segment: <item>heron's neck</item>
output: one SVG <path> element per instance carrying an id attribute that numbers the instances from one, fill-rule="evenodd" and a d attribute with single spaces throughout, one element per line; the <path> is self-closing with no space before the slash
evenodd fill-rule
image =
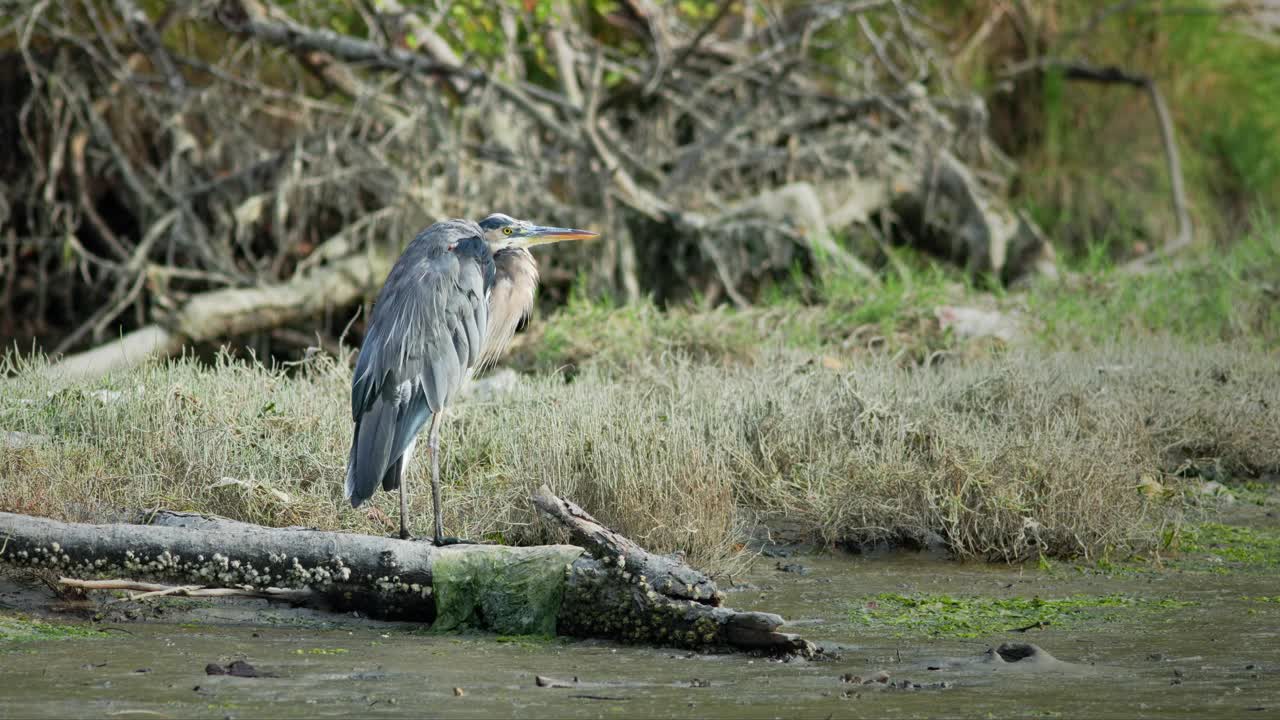
<path id="1" fill-rule="evenodd" d="M 494 282 L 489 292 L 489 319 L 481 359 L 482 364 L 490 365 L 500 357 L 513 337 L 520 323 L 532 310 L 538 278 L 536 262 L 530 252 L 524 248 L 504 248 L 493 254 L 496 270 Z"/>

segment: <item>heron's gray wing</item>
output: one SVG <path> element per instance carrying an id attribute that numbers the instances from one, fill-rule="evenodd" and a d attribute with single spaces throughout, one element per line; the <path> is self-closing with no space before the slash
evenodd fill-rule
<path id="1" fill-rule="evenodd" d="M 353 376 L 352 405 L 355 427 L 345 492 L 355 507 L 371 496 L 380 484 L 386 489 L 395 489 L 400 481 L 400 460 L 430 416 L 444 408 L 464 383 L 468 369 L 477 362 L 488 319 L 486 294 L 487 259 L 442 252 L 429 259 L 396 264 L 381 294 Z"/>

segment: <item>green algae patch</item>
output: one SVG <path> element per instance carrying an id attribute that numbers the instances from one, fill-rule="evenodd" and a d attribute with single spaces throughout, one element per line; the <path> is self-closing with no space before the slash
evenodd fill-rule
<path id="1" fill-rule="evenodd" d="M 17 615 L 0 615 L 0 643 L 4 644 L 46 640 L 69 639 L 90 639 L 106 637 L 106 633 L 89 626 L 77 624 L 50 623 Z"/>
<path id="2" fill-rule="evenodd" d="M 1180 550 L 1188 556 L 1178 563 L 1187 569 L 1208 569 L 1221 572 L 1234 569 L 1261 570 L 1280 568 L 1280 534 L 1248 527 L 1218 523 L 1208 522 L 1184 528 L 1178 541 Z"/>
<path id="3" fill-rule="evenodd" d="M 563 596 L 567 567 L 582 554 L 581 548 L 563 545 L 529 548 L 487 548 L 482 552 L 472 551 L 442 552 L 432 565 L 432 583 L 436 601 L 436 619 L 431 630 L 446 631 L 471 627 L 510 636 L 553 635 Z"/>
<path id="4" fill-rule="evenodd" d="M 892 630 L 896 636 L 923 635 L 954 638 L 974 638 L 1037 627 L 1070 627 L 1084 622 L 1114 620 L 1122 613 L 1138 612 L 1186 607 L 1196 603 L 1169 599 L 1147 599 L 1124 595 L 1087 596 L 1079 595 L 1056 599 L 1014 597 L 1002 598 L 918 594 L 906 595 L 887 593 L 862 600 L 850 616 L 855 624 Z"/>

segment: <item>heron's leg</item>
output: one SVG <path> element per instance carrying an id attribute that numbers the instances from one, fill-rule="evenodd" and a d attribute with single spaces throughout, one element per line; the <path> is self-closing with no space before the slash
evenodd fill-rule
<path id="1" fill-rule="evenodd" d="M 405 477 L 406 473 L 402 470 L 399 486 L 400 518 L 400 539 L 405 540 L 410 539 L 410 535 L 407 526 L 407 511 L 406 482 L 407 478 Z"/>
<path id="2" fill-rule="evenodd" d="M 438 411 L 432 417 L 429 434 L 429 451 L 431 459 L 433 508 L 434 512 L 434 541 L 437 546 L 444 544 L 443 529 L 443 514 L 441 494 L 441 485 L 439 473 L 439 435 L 442 418 L 442 413 Z"/>
<path id="3" fill-rule="evenodd" d="M 399 485 L 398 483 L 400 506 L 400 539 L 407 540 L 411 537 L 408 529 L 407 510 L 407 481 L 408 469 L 416 444 L 416 437 L 409 444 L 399 461 Z"/>

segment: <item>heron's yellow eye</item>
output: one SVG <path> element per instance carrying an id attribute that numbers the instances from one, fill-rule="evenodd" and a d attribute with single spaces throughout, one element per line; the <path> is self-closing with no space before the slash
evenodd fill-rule
<path id="1" fill-rule="evenodd" d="M 504 235 L 511 235 L 513 231 L 513 229 L 509 226 L 503 228 L 503 231 Z"/>

